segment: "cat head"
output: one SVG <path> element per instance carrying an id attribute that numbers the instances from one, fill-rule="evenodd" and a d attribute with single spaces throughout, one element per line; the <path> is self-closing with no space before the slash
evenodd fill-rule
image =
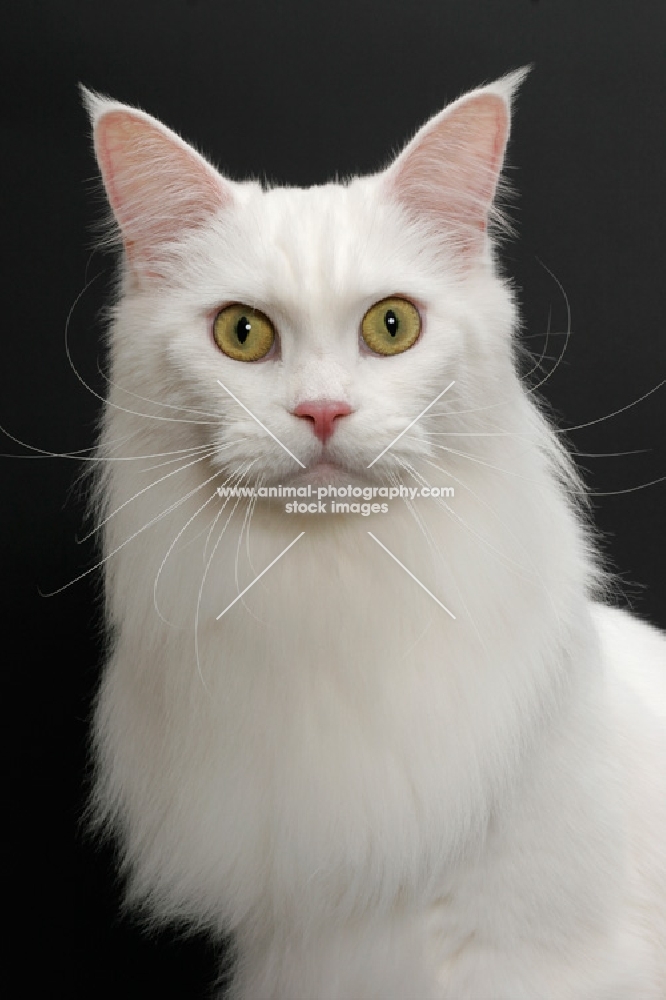
<path id="1" fill-rule="evenodd" d="M 512 298 L 494 267 L 491 223 L 509 132 L 511 99 L 525 72 L 521 71 L 463 96 L 426 123 L 386 169 L 371 176 L 304 189 L 272 188 L 230 181 L 177 135 L 144 112 L 84 91 L 93 126 L 94 148 L 123 253 L 121 293 L 110 336 L 114 377 L 125 389 L 162 403 L 198 409 L 207 419 L 190 424 L 194 444 L 202 433 L 215 448 L 213 464 L 227 471 L 251 464 L 253 475 L 275 482 L 295 475 L 351 474 L 365 478 L 388 475 L 431 450 L 430 431 L 443 414 L 485 403 L 499 373 L 511 372 Z M 377 454 L 452 382 L 451 392 L 369 469 Z"/>

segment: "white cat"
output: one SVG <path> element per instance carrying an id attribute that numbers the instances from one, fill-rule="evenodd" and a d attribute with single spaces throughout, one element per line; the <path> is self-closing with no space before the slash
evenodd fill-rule
<path id="1" fill-rule="evenodd" d="M 124 250 L 120 291 L 110 327 L 110 382 L 99 455 L 104 461 L 97 492 L 103 527 L 110 651 L 95 716 L 96 817 L 122 846 L 130 900 L 156 922 L 182 921 L 235 937 L 237 952 L 230 995 L 237 1000 L 660 1000 L 666 999 L 666 641 L 658 631 L 600 603 L 604 584 L 581 508 L 581 484 L 517 369 L 513 295 L 497 272 L 489 223 L 509 130 L 510 101 L 521 73 L 461 97 L 424 126 L 389 167 L 377 175 L 301 190 L 229 182 L 174 133 L 142 112 L 87 93 L 97 158 Z M 286 513 L 284 500 L 221 498 L 219 486 L 381 487 L 453 487 L 455 497 L 391 502 L 372 514 Z"/>

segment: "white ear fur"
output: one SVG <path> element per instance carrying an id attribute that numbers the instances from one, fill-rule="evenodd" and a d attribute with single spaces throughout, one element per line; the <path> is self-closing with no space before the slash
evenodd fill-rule
<path id="1" fill-rule="evenodd" d="M 130 265 L 140 277 L 165 277 L 163 265 L 173 247 L 187 231 L 201 225 L 233 199 L 231 187 L 203 157 L 177 135 L 146 113 L 92 93 L 82 87 L 82 95 L 93 126 L 94 149 L 108 198 L 120 231 Z"/>
<path id="2" fill-rule="evenodd" d="M 428 218 L 447 227 L 462 253 L 478 252 L 481 247 L 502 167 L 510 126 L 510 107 L 512 98 L 528 71 L 527 67 L 461 97 L 425 124 L 384 174 L 389 196 L 399 201 L 411 214 Z"/>

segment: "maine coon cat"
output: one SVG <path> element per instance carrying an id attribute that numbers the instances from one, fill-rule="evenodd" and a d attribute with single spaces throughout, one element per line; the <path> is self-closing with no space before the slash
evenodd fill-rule
<path id="1" fill-rule="evenodd" d="M 119 840 L 130 901 L 156 922 L 184 921 L 236 940 L 231 998 L 244 1000 L 665 1000 L 666 982 L 666 640 L 656 630 L 602 603 L 604 582 L 582 507 L 581 484 L 516 365 L 514 300 L 494 258 L 494 203 L 508 137 L 511 99 L 521 73 L 464 95 L 425 125 L 386 171 L 301 191 L 228 181 L 177 135 L 143 112 L 88 93 L 96 155 L 123 249 L 119 291 L 109 330 L 110 376 L 99 451 L 98 514 L 102 527 L 110 649 L 94 717 L 95 817 Z M 341 488 L 454 488 L 454 496 L 391 500 L 373 513 L 288 513 L 283 498 L 223 496 L 229 486 L 320 488 Z"/>

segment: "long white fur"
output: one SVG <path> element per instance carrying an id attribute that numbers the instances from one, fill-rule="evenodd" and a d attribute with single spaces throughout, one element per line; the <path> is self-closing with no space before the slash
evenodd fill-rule
<path id="1" fill-rule="evenodd" d="M 100 166 L 128 250 L 110 332 L 111 380 L 99 455 L 128 434 L 128 455 L 184 452 L 181 472 L 138 471 L 141 462 L 106 463 L 97 485 L 106 569 L 109 656 L 98 699 L 94 730 L 96 821 L 119 839 L 130 900 L 156 922 L 182 921 L 236 936 L 233 1000 L 665 1000 L 666 980 L 666 641 L 647 625 L 598 604 L 603 579 L 576 496 L 579 487 L 567 459 L 516 370 L 513 296 L 498 274 L 485 228 L 501 158 L 463 149 L 480 197 L 463 199 L 473 241 L 445 216 L 461 184 L 431 157 L 437 147 L 446 161 L 447 124 L 460 106 L 473 125 L 475 100 L 484 113 L 471 141 L 482 151 L 489 106 L 506 117 L 516 78 L 477 90 L 427 125 L 393 166 L 375 176 L 301 191 L 216 180 L 199 155 L 148 115 L 89 95 Z M 329 452 L 358 481 L 457 486 L 454 501 L 421 501 L 414 518 L 401 502 L 375 517 L 286 515 L 281 505 L 257 502 L 252 515 L 213 494 L 226 481 L 285 483 L 299 471 L 292 459 L 218 386 L 218 378 L 307 466 L 321 449 L 308 423 L 290 413 L 302 399 L 344 399 L 355 411 L 338 423 Z M 281 335 L 279 360 L 244 365 L 222 355 L 209 334 L 212 314 L 230 300 L 248 303 L 270 315 Z M 410 296 L 425 312 L 424 332 L 416 347 L 394 358 L 369 357 L 358 350 L 359 321 L 371 303 L 396 292 Z M 139 143 L 104 156 L 104 120 L 112 109 L 132 116 Z M 367 464 L 453 379 L 452 390 L 367 473 Z M 369 529 L 457 616 L 452 621 L 367 535 Z M 303 529 L 306 535 L 220 621 L 215 618 Z M 418 186 L 426 177 L 452 189 L 419 201 Z M 209 217 L 186 217 L 200 189 L 210 201 Z M 438 431 L 470 433 L 442 452 Z M 162 246 L 142 246 L 145 230 L 159 234 Z M 121 182 L 132 197 L 111 196 Z M 162 174 L 168 197 L 156 198 Z"/>

